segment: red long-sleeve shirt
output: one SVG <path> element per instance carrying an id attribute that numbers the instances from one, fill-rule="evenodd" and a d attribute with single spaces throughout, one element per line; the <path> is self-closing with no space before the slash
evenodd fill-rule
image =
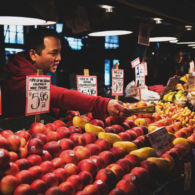
<path id="1" fill-rule="evenodd" d="M 25 115 L 26 95 L 26 76 L 32 75 L 36 75 L 37 69 L 25 55 L 24 53 L 18 53 L 2 68 L 8 75 L 8 79 L 3 82 L 2 89 L 2 102 L 3 100 L 2 108 L 3 116 L 8 117 L 12 117 Z M 92 112 L 95 116 L 99 118 L 103 118 L 107 112 L 107 105 L 110 99 L 108 98 L 104 98 L 100 96 L 92 96 L 81 93 L 75 90 L 69 90 L 64 88 L 51 85 L 51 110 L 57 112 L 61 109 L 63 110 L 68 109 L 77 110 L 85 112 Z"/>

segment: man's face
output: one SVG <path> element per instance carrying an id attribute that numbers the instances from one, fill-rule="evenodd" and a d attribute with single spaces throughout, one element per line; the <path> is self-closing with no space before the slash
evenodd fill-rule
<path id="1" fill-rule="evenodd" d="M 61 53 L 60 55 L 61 49 L 61 45 L 60 40 L 54 37 L 49 36 L 44 38 L 44 42 L 45 48 L 42 50 L 40 55 L 36 54 L 36 58 L 35 63 L 36 67 L 43 70 L 44 73 L 55 73 L 58 65 L 60 63 L 61 59 Z"/>

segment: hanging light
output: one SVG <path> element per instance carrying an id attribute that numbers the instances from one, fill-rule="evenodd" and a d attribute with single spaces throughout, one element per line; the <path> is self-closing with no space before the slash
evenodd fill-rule
<path id="1" fill-rule="evenodd" d="M 117 36 L 121 35 L 125 35 L 133 33 L 132 31 L 122 30 L 106 30 L 104 31 L 100 31 L 94 32 L 87 34 L 90 36 L 98 37 L 105 36 L 114 36 L 119 35 Z"/>

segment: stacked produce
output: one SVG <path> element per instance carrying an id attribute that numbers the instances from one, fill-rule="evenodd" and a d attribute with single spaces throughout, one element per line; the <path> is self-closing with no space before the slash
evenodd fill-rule
<path id="1" fill-rule="evenodd" d="M 120 120 L 110 116 L 106 117 L 105 120 L 94 119 L 90 113 L 88 116 L 82 115 L 77 111 L 69 111 L 66 117 L 66 121 L 57 120 L 51 123 L 44 124 L 37 122 L 33 123 L 29 130 L 21 130 L 17 132 L 13 132 L 10 130 L 3 130 L 0 134 L 0 173 L 1 181 L 0 186 L 1 194 L 5 195 L 10 194 L 18 195 L 25 194 L 44 194 L 49 195 L 66 194 L 70 195 L 75 194 L 79 195 L 86 194 L 108 195 L 119 194 L 146 194 L 150 192 L 162 182 L 162 180 L 177 169 L 177 164 L 181 162 L 190 152 L 191 147 L 195 144 L 195 129 L 194 124 L 184 125 L 179 119 L 176 124 L 174 118 L 166 117 L 160 113 L 156 112 L 152 114 L 133 114 L 124 120 Z M 170 139 L 172 143 L 171 148 L 159 157 L 148 141 L 148 132 L 153 130 L 155 125 L 158 127 L 165 126 L 170 133 Z M 139 102 L 130 106 L 146 106 L 146 102 Z M 179 135 L 179 131 L 186 132 L 186 136 Z M 170 131 L 171 124 L 174 132 Z M 185 126 L 189 130 L 184 130 Z"/>

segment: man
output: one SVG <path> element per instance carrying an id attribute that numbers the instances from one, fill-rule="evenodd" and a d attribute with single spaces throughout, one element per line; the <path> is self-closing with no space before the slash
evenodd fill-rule
<path id="1" fill-rule="evenodd" d="M 2 86 L 3 112 L 3 116 L 10 117 L 21 116 L 25 114 L 26 94 L 26 76 L 31 75 L 36 75 L 38 69 L 42 70 L 44 74 L 49 73 L 55 73 L 59 63 L 61 59 L 61 45 L 60 38 L 56 31 L 51 29 L 43 28 L 41 29 L 36 29 L 29 33 L 25 42 L 25 52 L 17 53 L 3 68 L 4 72 L 8 75 L 8 78 L 3 82 Z M 62 110 L 66 110 L 71 109 L 77 110 L 85 112 L 92 112 L 95 117 L 100 118 L 104 118 L 108 114 L 115 116 L 122 117 L 128 116 L 129 112 L 128 110 L 124 108 L 121 102 L 107 98 L 105 98 L 98 96 L 92 96 L 84 94 L 74 90 L 69 90 L 64 88 L 51 85 L 51 99 L 50 106 L 51 110 L 57 114 Z"/>

